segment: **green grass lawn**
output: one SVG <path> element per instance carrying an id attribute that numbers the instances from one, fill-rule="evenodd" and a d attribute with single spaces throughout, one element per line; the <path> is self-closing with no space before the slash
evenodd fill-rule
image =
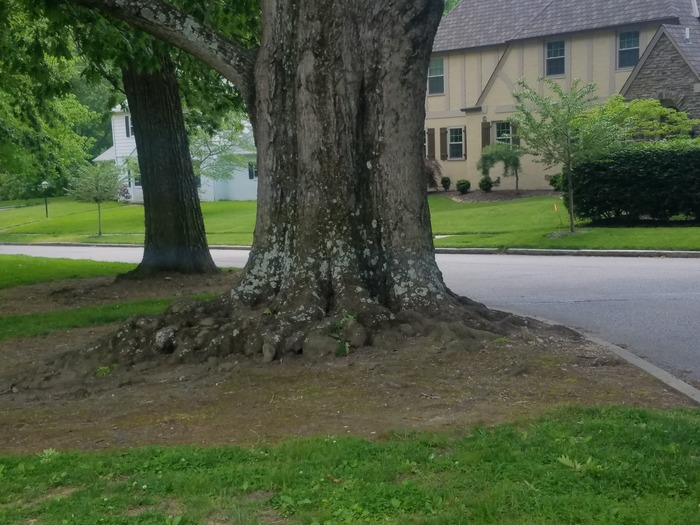
<path id="1" fill-rule="evenodd" d="M 532 197 L 503 202 L 477 203 L 457 203 L 442 195 L 431 195 L 429 197 L 434 235 L 448 237 L 436 239 L 436 247 L 540 248 L 587 249 L 700 250 L 700 226 L 614 228 L 594 227 L 581 222 L 575 235 L 567 235 L 567 214 L 557 197 Z M 143 242 L 143 210 L 142 206 L 108 203 L 103 213 L 103 236 L 97 238 L 97 212 L 94 204 L 80 203 L 65 198 L 51 199 L 49 219 L 45 219 L 43 204 L 13 209 L 0 210 L 0 242 L 30 243 L 35 242 L 68 242 L 138 244 Z M 257 208 L 255 202 L 242 202 L 218 202 L 202 204 L 210 245 L 251 245 Z M 555 211 L 554 204 L 559 204 L 560 214 Z"/>
<path id="2" fill-rule="evenodd" d="M 467 435 L 397 433 L 375 442 L 354 438 L 327 436 L 288 440 L 281 443 L 250 448 L 226 447 L 141 448 L 93 453 L 64 452 L 50 449 L 33 456 L 0 456 L 0 524 L 35 523 L 83 525 L 106 524 L 178 524 L 225 523 L 258 524 L 278 523 L 324 525 L 357 524 L 431 525 L 700 524 L 700 415 L 697 410 L 658 411 L 616 408 L 566 408 L 538 421 L 473 430 Z"/>
<path id="3" fill-rule="evenodd" d="M 82 328 L 126 320 L 135 315 L 157 315 L 165 311 L 173 302 L 175 298 L 164 298 L 135 301 L 119 302 L 105 305 L 70 309 L 58 311 L 0 317 L 0 340 L 46 335 L 54 331 L 78 328 Z M 192 297 L 192 299 L 207 300 L 217 297 L 213 294 L 201 294 Z"/>
<path id="4" fill-rule="evenodd" d="M 133 315 L 156 315 L 162 312 L 173 302 L 175 298 L 163 298 L 144 300 L 120 302 L 98 306 L 29 314 L 6 316 L 0 317 L 0 340 L 49 334 L 54 331 L 86 327 L 126 320 Z M 0 255 L 0 289 L 66 279 L 112 276 L 134 269 L 136 264 L 103 262 L 80 260 L 40 258 L 18 255 Z M 192 298 L 203 300 L 215 298 L 213 294 L 200 294 Z"/>
<path id="5" fill-rule="evenodd" d="M 18 255 L 0 255 L 0 289 L 19 286 L 64 279 L 83 278 L 107 276 L 125 273 L 135 268 L 136 264 L 63 259 L 43 258 Z"/>

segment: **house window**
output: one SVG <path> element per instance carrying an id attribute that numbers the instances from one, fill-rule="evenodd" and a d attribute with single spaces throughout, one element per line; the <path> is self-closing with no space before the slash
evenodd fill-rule
<path id="1" fill-rule="evenodd" d="M 133 180 L 133 187 L 141 187 L 141 181 L 140 174 L 138 171 L 134 173 L 133 174 L 131 170 L 127 170 L 127 183 L 131 188 L 132 184 L 132 178 Z"/>
<path id="2" fill-rule="evenodd" d="M 450 128 L 448 131 L 448 159 L 464 159 L 464 128 L 460 127 L 458 128 Z"/>
<path id="3" fill-rule="evenodd" d="M 553 41 L 546 43 L 546 55 L 545 68 L 546 76 L 560 76 L 565 74 L 565 41 Z"/>
<path id="4" fill-rule="evenodd" d="M 258 178 L 258 171 L 257 164 L 249 161 L 248 166 L 249 180 L 254 180 Z"/>
<path id="5" fill-rule="evenodd" d="M 639 31 L 628 31 L 626 32 L 620 32 L 618 39 L 618 68 L 629 68 L 633 67 L 637 64 L 639 57 Z"/>
<path id="6" fill-rule="evenodd" d="M 444 94 L 444 62 L 443 58 L 431 58 L 428 71 L 428 95 Z"/>
<path id="7" fill-rule="evenodd" d="M 126 136 L 128 137 L 132 137 L 136 134 L 134 134 L 133 122 L 129 115 L 125 116 L 125 120 Z"/>
<path id="8" fill-rule="evenodd" d="M 511 124 L 508 122 L 496 122 L 494 127 L 495 131 L 495 141 L 499 143 L 508 144 L 508 145 L 512 144 L 512 133 Z"/>

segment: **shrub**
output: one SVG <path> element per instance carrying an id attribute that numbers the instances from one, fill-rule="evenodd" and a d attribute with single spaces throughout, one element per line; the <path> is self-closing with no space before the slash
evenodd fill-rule
<path id="1" fill-rule="evenodd" d="M 519 188 L 519 172 L 521 168 L 521 158 L 524 152 L 519 146 L 496 142 L 482 149 L 481 156 L 477 163 L 477 167 L 481 172 L 484 177 L 490 177 L 490 170 L 501 161 L 503 164 L 503 177 L 515 176 L 515 186 L 516 192 Z"/>
<path id="2" fill-rule="evenodd" d="M 564 185 L 564 178 L 562 173 L 558 173 L 549 177 L 548 183 L 554 190 L 563 192 L 566 191 Z"/>
<path id="3" fill-rule="evenodd" d="M 451 186 L 451 181 L 450 177 L 445 176 L 441 178 L 441 185 L 445 191 L 449 191 Z"/>
<path id="4" fill-rule="evenodd" d="M 573 179 L 576 200 L 575 213 L 580 217 L 594 220 L 609 219 L 625 219 L 636 220 L 646 217 L 658 220 L 666 220 L 675 216 L 683 216 L 700 220 L 700 140 L 675 140 L 642 143 L 624 148 L 599 159 L 576 166 Z"/>
<path id="5" fill-rule="evenodd" d="M 456 182 L 456 188 L 459 192 L 460 194 L 464 194 L 468 193 L 471 187 L 471 184 L 469 180 L 463 179 L 461 179 Z"/>
<path id="6" fill-rule="evenodd" d="M 480 180 L 478 184 L 479 188 L 483 191 L 485 192 L 489 192 L 491 191 L 493 186 L 493 182 L 491 178 L 487 175 L 484 175 Z"/>

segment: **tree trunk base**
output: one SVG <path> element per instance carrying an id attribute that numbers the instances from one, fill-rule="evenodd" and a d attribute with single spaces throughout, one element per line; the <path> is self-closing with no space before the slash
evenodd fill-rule
<path id="1" fill-rule="evenodd" d="M 212 262 L 208 264 L 206 261 L 201 264 L 188 266 L 179 265 L 171 269 L 166 266 L 140 263 L 134 270 L 121 274 L 116 277 L 116 281 L 125 280 L 142 280 L 149 279 L 161 275 L 169 275 L 174 273 L 181 274 L 190 274 L 213 275 L 220 273 L 220 269 Z"/>
<path id="2" fill-rule="evenodd" d="M 451 295 L 443 300 L 443 308 L 440 312 L 432 308 L 426 311 L 406 310 L 394 312 L 359 295 L 352 301 L 344 298 L 343 307 L 327 311 L 301 296 L 297 301 L 276 301 L 252 306 L 231 298 L 232 294 L 207 302 L 176 302 L 162 315 L 155 317 L 137 317 L 130 320 L 110 336 L 80 354 L 84 357 L 97 358 L 101 364 L 117 363 L 128 368 L 144 361 L 163 360 L 173 363 L 202 363 L 213 357 L 224 358 L 233 354 L 261 360 L 266 363 L 289 356 L 317 359 L 346 355 L 356 349 L 369 346 L 384 350 L 400 350 L 406 338 L 417 337 L 439 338 L 445 345 L 479 348 L 483 343 L 511 333 L 513 326 L 507 319 L 512 317 L 465 298 Z"/>

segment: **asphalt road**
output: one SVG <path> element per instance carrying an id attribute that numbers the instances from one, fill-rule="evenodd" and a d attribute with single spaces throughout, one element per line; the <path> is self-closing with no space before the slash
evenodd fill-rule
<path id="1" fill-rule="evenodd" d="M 641 357 L 673 373 L 688 379 L 700 380 L 700 259 L 601 257 L 493 255 L 440 255 L 436 257 L 447 284 L 455 291 L 494 308 L 545 318 L 580 329 L 626 348 Z M 132 262 L 139 262 L 142 248 L 14 246 L 0 246 L 0 254 L 19 253 L 38 256 Z M 242 250 L 215 250 L 211 253 L 219 266 L 243 267 L 249 252 Z"/>

